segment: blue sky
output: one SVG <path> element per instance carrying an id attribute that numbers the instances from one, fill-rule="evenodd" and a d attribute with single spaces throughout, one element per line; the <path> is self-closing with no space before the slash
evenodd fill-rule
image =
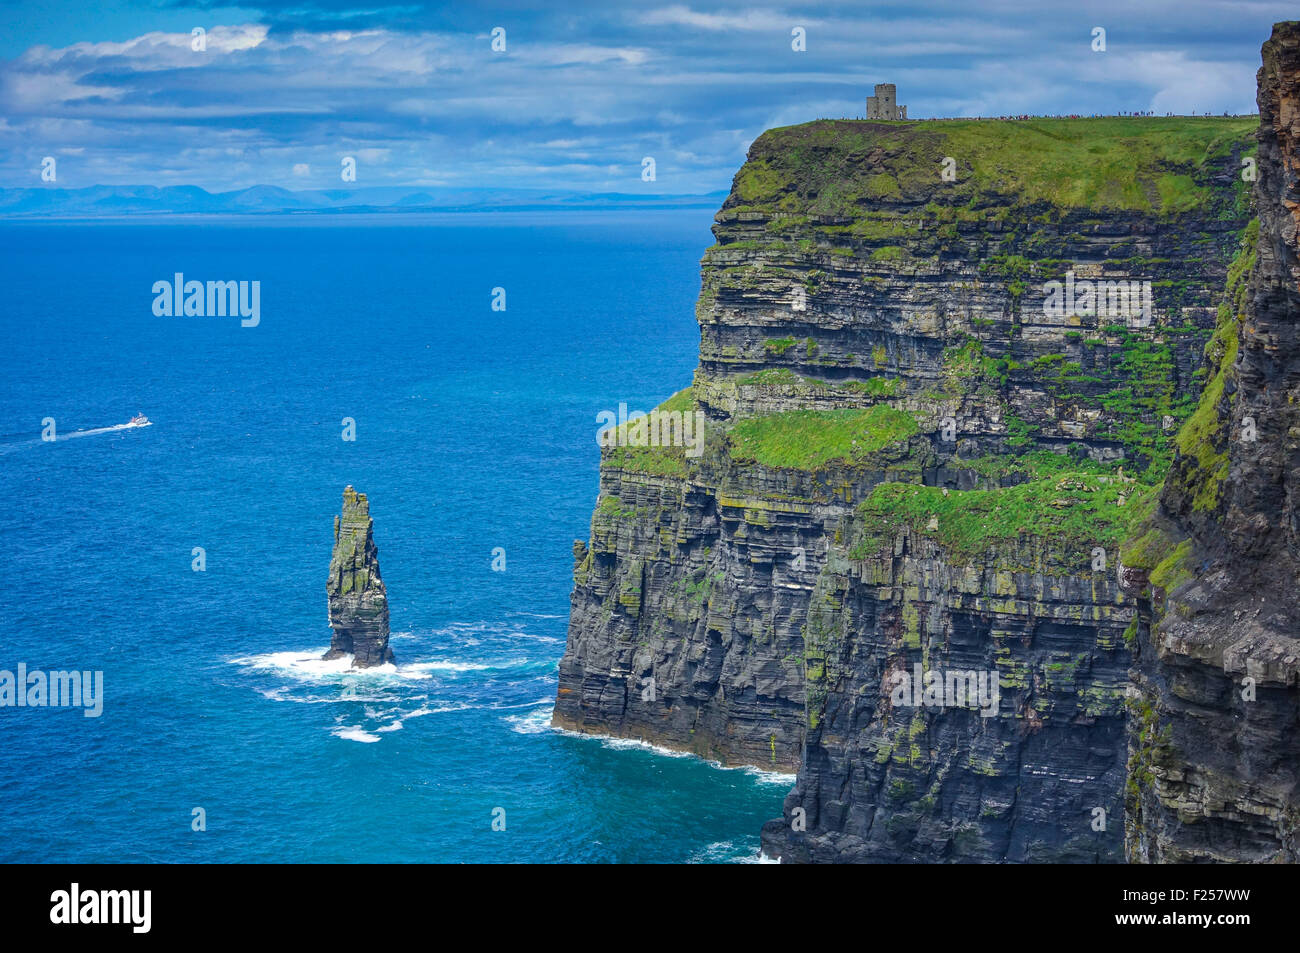
<path id="1" fill-rule="evenodd" d="M 56 157 L 59 187 L 97 184 L 198 185 L 215 191 L 265 183 L 292 189 L 340 187 L 340 158 L 357 158 L 357 186 L 492 187 L 696 194 L 726 188 L 752 140 L 766 128 L 824 117 L 861 116 L 873 82 L 895 82 L 912 118 L 1020 113 L 1090 113 L 1122 110 L 1252 112 L 1259 49 L 1274 21 L 1300 16 L 1293 2 L 991 2 L 717 3 L 604 0 L 597 3 L 428 3 L 421 0 L 273 0 L 237 6 L 182 0 L 8 0 L 0 10 L 0 186 L 39 186 L 42 156 Z M 640 178 L 644 156 L 655 157 L 656 182 Z M 806 51 L 791 49 L 791 31 L 800 26 L 806 33 Z M 505 28 L 506 51 L 491 50 L 492 28 Z M 1092 51 L 1093 28 L 1106 29 L 1106 52 Z M 191 49 L 194 27 L 206 30 L 206 51 Z"/>

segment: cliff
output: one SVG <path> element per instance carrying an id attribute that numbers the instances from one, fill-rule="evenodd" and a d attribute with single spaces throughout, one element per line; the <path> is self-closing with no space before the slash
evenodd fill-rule
<path id="1" fill-rule="evenodd" d="M 1263 47 L 1258 82 L 1258 174 L 1253 198 L 1259 217 L 1234 265 L 1209 353 L 1212 376 L 1195 413 L 1179 433 L 1177 455 L 1153 517 L 1132 544 L 1133 588 L 1142 598 L 1130 728 L 1127 839 L 1132 860 L 1151 862 L 1297 862 L 1300 819 L 1300 645 L 1295 628 L 1300 615 L 1300 469 L 1300 262 L 1296 241 L 1300 219 L 1300 22 L 1278 24 Z"/>
<path id="2" fill-rule="evenodd" d="M 342 515 L 334 520 L 335 537 L 327 586 L 330 625 L 334 629 L 330 648 L 323 658 L 327 660 L 352 655 L 354 668 L 365 668 L 393 662 L 394 657 L 389 645 L 389 613 L 384 583 L 381 579 L 367 496 L 357 493 L 350 484 L 344 489 Z"/>
<path id="3" fill-rule="evenodd" d="M 633 737 L 715 758 L 799 773 L 781 817 L 763 828 L 764 851 L 788 861 L 1122 860 L 1128 677 L 1138 597 L 1119 588 L 1118 548 L 1148 518 L 1206 377 L 1204 351 L 1215 332 L 1218 301 L 1249 212 L 1241 158 L 1253 152 L 1253 119 L 1179 119 L 904 122 L 822 121 L 767 132 L 755 142 L 719 214 L 702 266 L 700 362 L 692 385 L 659 409 L 704 416 L 703 452 L 649 444 L 631 428 L 604 451 L 590 541 L 575 543 L 575 591 L 553 723 L 574 730 Z M 917 685 L 954 676 L 997 687 L 997 702 L 983 706 L 899 695 L 898 675 L 915 673 Z"/>

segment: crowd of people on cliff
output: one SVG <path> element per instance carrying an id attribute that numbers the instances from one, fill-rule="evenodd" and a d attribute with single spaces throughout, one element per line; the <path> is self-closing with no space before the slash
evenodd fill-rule
<path id="1" fill-rule="evenodd" d="M 982 117 L 933 117 L 937 119 L 953 119 L 957 120 L 974 118 L 978 119 L 1021 120 L 1053 119 L 1114 118 L 1118 117 L 1137 118 L 1154 117 L 1158 114 L 1154 111 L 1121 111 L 1113 114 L 1103 114 L 1099 113 L 1087 114 L 1047 115 L 1025 114 Z M 1185 115 L 1191 117 L 1210 117 L 1216 115 L 1207 111 L 1203 113 L 1180 114 L 1173 112 L 1167 112 L 1162 115 L 1168 118 Z M 1238 118 L 1237 114 L 1232 114 L 1225 111 L 1220 115 L 1224 118 Z"/>

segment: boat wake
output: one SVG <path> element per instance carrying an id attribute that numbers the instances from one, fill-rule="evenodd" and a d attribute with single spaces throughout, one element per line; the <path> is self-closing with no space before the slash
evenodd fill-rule
<path id="1" fill-rule="evenodd" d="M 110 426 L 70 432 L 56 435 L 56 440 L 61 441 L 75 438 L 135 429 L 139 429 L 144 426 L 151 426 L 151 424 L 138 424 L 127 423 Z"/>
<path id="2" fill-rule="evenodd" d="M 60 433 L 56 431 L 52 440 L 47 440 L 43 438 L 31 438 L 24 435 L 12 435 L 0 442 L 0 453 L 11 452 L 18 449 L 49 443 L 69 441 L 73 439 L 131 430 L 141 429 L 153 425 L 149 422 L 144 423 L 127 423 Z"/>

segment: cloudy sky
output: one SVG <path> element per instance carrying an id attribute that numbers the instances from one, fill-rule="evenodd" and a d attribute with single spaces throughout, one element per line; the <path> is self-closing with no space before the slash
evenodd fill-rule
<path id="1" fill-rule="evenodd" d="M 265 183 L 293 189 L 339 187 L 341 156 L 357 158 L 357 185 L 497 187 L 696 194 L 726 188 L 752 139 L 767 128 L 823 117 L 860 117 L 873 82 L 895 82 L 912 118 L 1020 113 L 1164 112 L 1254 112 L 1254 75 L 1272 22 L 1300 15 L 1293 1 L 952 2 L 675 2 L 671 0 L 444 3 L 411 0 L 248 0 L 238 7 L 205 0 L 6 0 L 0 11 L 0 186 L 40 186 L 41 157 L 56 156 L 60 188 L 97 184 L 198 185 L 215 191 Z M 641 181 L 642 157 L 656 158 L 656 182 Z M 1106 52 L 1092 50 L 1095 27 L 1105 29 Z M 791 49 L 795 27 L 805 31 L 806 51 Z M 492 50 L 492 31 L 504 29 L 505 51 Z M 194 51 L 193 29 L 205 30 L 206 50 Z"/>

